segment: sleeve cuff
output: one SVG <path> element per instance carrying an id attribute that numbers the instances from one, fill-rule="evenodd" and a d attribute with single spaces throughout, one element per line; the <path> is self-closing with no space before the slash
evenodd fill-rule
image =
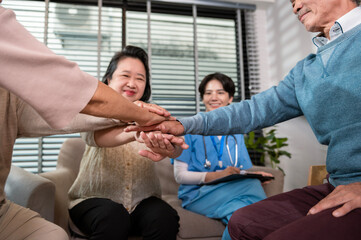
<path id="1" fill-rule="evenodd" d="M 184 134 L 191 134 L 198 135 L 202 135 L 204 127 L 203 126 L 203 120 L 202 113 L 198 113 L 197 115 L 190 117 L 183 118 L 178 121 L 183 125 L 184 129 Z"/>

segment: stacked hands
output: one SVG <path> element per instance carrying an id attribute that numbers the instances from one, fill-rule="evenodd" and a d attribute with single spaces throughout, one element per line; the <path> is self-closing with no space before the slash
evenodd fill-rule
<path id="1" fill-rule="evenodd" d="M 173 135 L 169 134 L 164 134 L 160 131 L 148 132 L 142 132 L 137 133 L 137 141 L 145 144 L 150 150 L 140 150 L 139 153 L 140 155 L 148 158 L 154 161 L 159 161 L 166 157 L 175 158 L 179 156 L 182 152 L 182 149 L 187 149 L 188 145 L 184 141 L 183 137 L 177 137 Z"/>
<path id="2" fill-rule="evenodd" d="M 154 161 L 159 161 L 166 157 L 175 158 L 181 154 L 183 149 L 187 149 L 189 146 L 185 143 L 183 138 L 177 136 L 182 134 L 184 130 L 183 126 L 165 109 L 157 105 L 153 104 L 145 103 L 141 101 L 133 102 L 140 107 L 145 108 L 149 111 L 163 117 L 164 118 L 152 125 L 148 126 L 135 125 L 130 125 L 123 130 L 126 132 L 137 131 L 136 138 L 137 142 L 144 143 L 150 150 L 140 150 L 139 153 L 140 155 L 148 158 Z M 176 126 L 178 125 L 179 130 L 174 133 L 168 130 L 172 125 Z"/>
<path id="3" fill-rule="evenodd" d="M 184 134 L 184 127 L 180 122 L 176 121 L 176 118 L 171 116 L 169 112 L 163 108 L 154 104 L 150 104 L 139 101 L 135 102 L 139 106 L 147 109 L 152 112 L 164 117 L 166 120 L 150 126 L 129 125 L 123 130 L 126 132 L 137 131 L 136 138 L 137 141 L 145 144 L 150 150 L 143 150 L 139 151 L 140 155 L 148 158 L 154 161 L 159 161 L 166 157 L 175 158 L 181 154 L 183 149 L 188 149 L 189 146 L 185 143 L 183 137 L 177 137 Z M 221 171 L 213 172 L 209 173 L 205 181 L 208 182 L 233 174 L 240 173 L 240 168 L 230 166 Z M 261 174 L 264 176 L 272 176 L 272 174 L 261 171 L 251 173 Z M 261 184 L 267 184 L 272 181 L 266 181 Z"/>
<path id="4" fill-rule="evenodd" d="M 167 156 L 171 157 L 178 156 L 177 152 L 188 148 L 188 145 L 184 142 L 183 138 L 177 136 L 183 135 L 184 131 L 183 125 L 170 115 L 168 111 L 160 107 L 153 104 L 146 104 L 142 103 L 140 106 L 147 108 L 151 112 L 156 113 L 164 117 L 164 121 L 161 121 L 153 125 L 148 126 L 132 125 L 127 126 L 123 131 L 128 132 L 135 131 L 140 132 L 138 141 L 142 141 L 152 151 L 145 150 L 138 152 L 143 156 L 150 158 L 154 161 L 158 161 Z M 337 186 L 334 191 L 309 210 L 308 215 L 316 214 L 324 210 L 336 207 L 339 207 L 331 213 L 335 217 L 341 217 L 357 208 L 361 208 L 361 183 L 357 182 L 346 185 Z M 264 174 L 264 172 L 256 172 L 259 173 Z M 223 171 L 231 171 L 226 169 Z"/>
<path id="5" fill-rule="evenodd" d="M 153 104 L 145 103 L 141 101 L 135 101 L 134 103 L 138 106 L 146 109 L 150 112 L 154 113 L 158 116 L 150 122 L 143 124 L 129 125 L 125 130 L 125 132 L 138 131 L 142 131 L 146 132 L 153 131 L 159 131 L 163 133 L 168 133 L 174 136 L 178 136 L 183 135 L 184 131 L 184 127 L 180 122 L 176 121 L 176 118 L 172 116 L 167 110 L 157 105 Z"/>

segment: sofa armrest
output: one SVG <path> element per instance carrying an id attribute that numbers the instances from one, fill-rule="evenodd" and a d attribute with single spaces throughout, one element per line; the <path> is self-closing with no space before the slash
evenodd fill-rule
<path id="1" fill-rule="evenodd" d="M 56 170 L 48 172 L 42 173 L 40 175 L 54 183 L 56 188 L 55 193 L 55 198 L 54 223 L 62 227 L 66 231 L 68 231 L 68 192 L 73 183 L 77 176 L 79 168 L 83 153 L 85 149 L 85 143 L 82 139 L 78 138 L 72 138 L 74 139 L 69 139 L 64 142 L 60 150 Z"/>
<path id="2" fill-rule="evenodd" d="M 34 211 L 39 213 L 42 217 L 52 222 L 53 222 L 54 218 L 55 187 L 54 183 L 38 175 L 29 172 L 19 167 L 12 165 L 10 172 L 5 185 L 5 192 L 8 199 L 13 202 L 24 207 L 29 208 Z"/>
<path id="3" fill-rule="evenodd" d="M 262 171 L 270 173 L 276 178 L 269 183 L 263 185 L 264 190 L 268 198 L 274 195 L 279 194 L 283 192 L 284 180 L 284 175 L 282 171 L 280 170 L 269 167 L 259 166 L 254 166 L 248 171 Z"/>
<path id="4" fill-rule="evenodd" d="M 59 169 L 49 172 L 42 173 L 41 176 L 53 182 L 56 187 L 54 195 L 55 197 L 54 203 L 55 203 L 53 210 L 54 212 L 54 223 L 60 226 L 65 230 L 68 231 L 68 202 L 69 204 L 68 195 L 68 191 L 71 186 L 73 182 L 72 175 L 67 169 Z"/>

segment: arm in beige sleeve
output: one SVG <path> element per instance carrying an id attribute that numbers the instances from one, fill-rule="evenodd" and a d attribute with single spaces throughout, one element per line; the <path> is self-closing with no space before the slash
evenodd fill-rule
<path id="1" fill-rule="evenodd" d="M 84 114 L 77 114 L 67 127 L 60 129 L 55 129 L 49 126 L 45 120 L 30 106 L 26 103 L 19 99 L 18 110 L 18 137 L 36 137 L 52 135 L 57 134 L 64 134 L 80 132 L 94 131 L 111 127 L 124 125 L 125 123 L 115 119 L 112 119 L 96 117 Z"/>
<path id="2" fill-rule="evenodd" d="M 122 145 L 136 140 L 136 136 L 137 132 L 124 132 L 124 130 L 125 126 L 116 126 L 118 127 L 114 127 L 96 131 L 94 133 L 94 141 L 98 147 L 114 147 Z"/>
<path id="3" fill-rule="evenodd" d="M 99 81 L 96 91 L 90 101 L 81 112 L 87 114 L 109 118 L 120 119 L 125 122 L 132 121 L 136 122 L 142 126 L 149 126 L 163 121 L 165 118 L 156 114 L 149 112 L 147 109 L 139 107 L 135 104 L 128 100 L 118 93 L 103 83 Z"/>
<path id="4" fill-rule="evenodd" d="M 80 70 L 79 66 L 74 62 L 69 61 L 63 57 L 59 56 L 54 53 L 29 33 L 17 20 L 13 11 L 0 6 L 0 31 L 1 35 L 0 40 L 0 86 L 10 91 L 22 99 L 35 109 L 46 122 L 53 128 L 62 129 L 70 123 L 79 112 L 101 117 L 113 118 L 125 121 L 134 121 L 142 125 L 151 125 L 163 121 L 165 118 L 150 112 L 146 109 L 138 107 L 92 76 Z"/>
<path id="5" fill-rule="evenodd" d="M 62 128 L 69 124 L 74 117 L 85 107 L 93 95 L 97 87 L 98 80 L 86 73 L 80 70 L 77 64 L 55 54 L 42 43 L 30 34 L 17 20 L 13 11 L 0 6 L 0 30 L 1 34 L 0 41 L 0 86 L 10 91 L 25 101 L 35 109 L 45 120 L 51 126 L 55 128 Z"/>
<path id="6" fill-rule="evenodd" d="M 135 140 L 135 132 L 128 133 L 123 131 L 124 127 L 125 126 L 116 126 L 118 127 L 113 127 L 95 131 L 85 132 L 81 133 L 81 138 L 85 141 L 87 145 L 97 147 L 114 147 L 122 145 L 130 142 Z"/>

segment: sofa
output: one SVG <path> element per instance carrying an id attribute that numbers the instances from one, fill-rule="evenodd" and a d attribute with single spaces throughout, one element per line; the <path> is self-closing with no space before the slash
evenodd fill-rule
<path id="1" fill-rule="evenodd" d="M 85 148 L 85 144 L 81 138 L 73 138 L 65 141 L 62 146 L 59 155 L 56 170 L 36 175 L 25 171 L 17 167 L 13 166 L 5 188 L 8 199 L 39 212 L 42 216 L 64 228 L 69 234 L 69 218 L 67 209 L 68 205 L 68 200 L 67 193 L 77 175 L 81 159 Z M 174 181 L 173 168 L 168 158 L 155 164 L 160 181 L 162 192 L 162 198 L 172 206 L 178 213 L 180 217 L 180 227 L 177 238 L 179 240 L 187 239 L 198 240 L 216 240 L 220 239 L 225 228 L 221 221 L 208 218 L 204 216 L 186 210 L 181 207 L 181 202 L 177 196 L 178 184 Z M 256 166 L 251 169 L 253 171 L 264 171 L 272 173 L 275 178 L 271 183 L 264 185 L 264 189 L 268 197 L 283 192 L 284 177 L 282 171 L 266 167 Z M 41 185 L 34 187 L 28 188 L 35 180 L 40 181 Z M 128 239 L 143 239 L 139 237 L 131 237 Z M 39 199 L 39 201 L 32 200 L 26 201 L 23 199 L 33 199 Z M 11 191 L 8 185 L 11 184 Z M 29 181 L 24 179 L 29 177 Z M 44 185 L 48 185 L 46 189 Z M 40 202 L 42 206 L 38 206 Z"/>

